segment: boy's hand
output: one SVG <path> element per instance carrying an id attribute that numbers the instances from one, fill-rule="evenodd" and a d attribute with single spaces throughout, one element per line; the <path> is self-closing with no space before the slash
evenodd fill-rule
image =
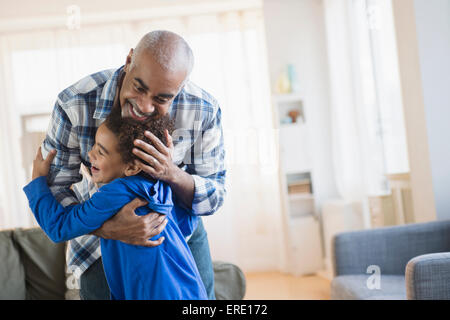
<path id="1" fill-rule="evenodd" d="M 46 176 L 48 173 L 52 162 L 57 153 L 56 150 L 51 150 L 44 161 L 41 151 L 41 147 L 39 147 L 35 160 L 33 162 L 32 178 L 33 180 L 41 176 Z"/>

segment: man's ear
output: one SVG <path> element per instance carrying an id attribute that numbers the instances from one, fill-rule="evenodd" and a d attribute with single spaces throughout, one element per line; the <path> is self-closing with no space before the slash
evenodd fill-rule
<path id="1" fill-rule="evenodd" d="M 129 163 L 125 169 L 124 174 L 127 176 L 131 176 L 136 175 L 143 170 L 137 165 L 136 161 L 133 161 Z"/>
<path id="2" fill-rule="evenodd" d="M 130 70 L 128 70 L 131 64 L 133 56 L 134 49 L 132 48 L 131 48 L 129 53 L 126 58 L 125 67 L 126 70 L 124 71 L 128 72 Z"/>

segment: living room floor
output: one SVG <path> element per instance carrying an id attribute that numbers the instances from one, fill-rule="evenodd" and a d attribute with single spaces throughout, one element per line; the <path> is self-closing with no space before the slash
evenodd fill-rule
<path id="1" fill-rule="evenodd" d="M 330 281 L 323 277 L 315 275 L 307 276 L 295 276 L 278 272 L 253 272 L 251 273 L 246 273 L 246 294 L 244 298 L 246 300 L 330 300 Z"/>

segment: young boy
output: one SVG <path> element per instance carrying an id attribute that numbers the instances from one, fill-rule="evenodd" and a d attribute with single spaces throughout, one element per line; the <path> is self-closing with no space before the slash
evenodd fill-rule
<path id="1" fill-rule="evenodd" d="M 41 227 L 53 242 L 62 242 L 93 231 L 97 229 L 123 206 L 137 196 L 146 200 L 148 205 L 137 209 L 136 214 L 143 215 L 150 210 L 166 215 L 168 222 L 162 233 L 152 239 L 165 238 L 161 245 L 154 247 L 143 247 L 130 245 L 114 240 L 101 239 L 101 249 L 105 275 L 111 291 L 111 299 L 117 300 L 126 299 L 164 300 L 181 299 L 207 299 L 206 291 L 185 238 L 193 232 L 197 224 L 197 218 L 184 212 L 182 208 L 173 204 L 171 189 L 167 184 L 144 175 L 134 161 L 136 159 L 132 151 L 134 139 L 146 140 L 143 132 L 148 129 L 166 144 L 164 130 L 173 125 L 168 116 L 145 123 L 117 116 L 112 112 L 105 122 L 99 126 L 95 139 L 95 143 L 89 154 L 93 182 L 104 185 L 87 201 L 81 204 L 64 207 L 57 202 L 47 185 L 46 176 L 56 152 L 51 152 L 44 161 L 40 149 L 33 165 L 33 179 L 24 189 L 31 209 Z"/>

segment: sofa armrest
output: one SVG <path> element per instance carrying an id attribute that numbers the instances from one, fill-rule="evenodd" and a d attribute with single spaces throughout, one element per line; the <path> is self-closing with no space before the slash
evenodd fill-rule
<path id="1" fill-rule="evenodd" d="M 342 233 L 336 235 L 333 239 L 333 264 L 335 276 L 339 275 L 354 274 L 365 274 L 369 266 L 374 265 L 378 267 L 381 274 L 391 274 L 404 275 L 406 265 L 411 258 L 428 253 L 450 251 L 450 220 L 445 221 L 439 221 L 413 224 Z"/>
<path id="2" fill-rule="evenodd" d="M 450 300 L 450 252 L 444 253 L 436 253 L 421 255 L 410 260 L 407 265 L 405 278 L 406 284 L 407 299 L 412 300 Z"/>

